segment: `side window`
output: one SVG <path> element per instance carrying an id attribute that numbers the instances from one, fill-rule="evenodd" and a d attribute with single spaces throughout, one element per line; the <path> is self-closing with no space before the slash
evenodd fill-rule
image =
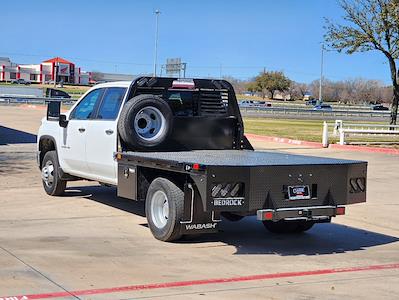
<path id="1" fill-rule="evenodd" d="M 73 112 L 71 114 L 70 119 L 84 120 L 89 119 L 90 119 L 94 112 L 94 109 L 98 100 L 101 99 L 101 96 L 103 92 L 103 89 L 96 89 L 91 92 L 85 96 L 75 108 Z"/>
<path id="2" fill-rule="evenodd" d="M 105 92 L 104 96 L 99 109 L 97 118 L 99 119 L 106 120 L 112 120 L 116 119 L 123 99 L 126 92 L 126 88 L 116 87 L 111 87 L 113 88 L 108 88 Z"/>

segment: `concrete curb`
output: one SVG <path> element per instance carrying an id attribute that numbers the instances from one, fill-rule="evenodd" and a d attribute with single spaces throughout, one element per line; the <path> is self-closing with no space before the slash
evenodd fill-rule
<path id="1" fill-rule="evenodd" d="M 347 151 L 367 152 L 372 153 L 383 153 L 388 154 L 399 155 L 399 149 L 386 148 L 380 147 L 368 147 L 364 146 L 348 145 L 331 144 L 330 143 L 329 148 L 334 149 L 341 149 Z"/>
<path id="2" fill-rule="evenodd" d="M 265 136 L 253 134 L 245 134 L 246 137 L 250 139 L 268 142 L 272 142 L 289 144 L 296 145 L 306 146 L 316 148 L 322 148 L 322 143 L 306 141 L 296 140 L 287 138 L 283 138 L 270 136 Z"/>
<path id="3" fill-rule="evenodd" d="M 255 140 L 266 142 L 272 142 L 304 146 L 315 148 L 323 148 L 322 143 L 296 140 L 285 138 L 258 135 L 254 134 L 246 134 L 246 137 L 250 139 Z M 386 148 L 380 147 L 369 147 L 363 146 L 349 145 L 329 144 L 329 148 L 333 149 L 337 149 L 347 151 L 361 152 L 372 153 L 383 153 L 388 154 L 399 155 L 399 149 Z"/>

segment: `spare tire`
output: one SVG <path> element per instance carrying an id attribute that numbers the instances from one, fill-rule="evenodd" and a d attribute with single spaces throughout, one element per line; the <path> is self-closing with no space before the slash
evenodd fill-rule
<path id="1" fill-rule="evenodd" d="M 160 150 L 160 146 L 164 143 L 172 130 L 173 116 L 172 110 L 166 101 L 159 97 L 151 94 L 144 95 L 139 95 L 134 97 L 127 102 L 123 108 L 118 123 L 118 130 L 121 138 L 131 150 L 154 150 L 154 148 Z"/>

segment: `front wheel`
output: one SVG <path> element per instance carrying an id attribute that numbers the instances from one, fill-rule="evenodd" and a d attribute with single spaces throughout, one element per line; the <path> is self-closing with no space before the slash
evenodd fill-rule
<path id="1" fill-rule="evenodd" d="M 276 222 L 270 221 L 263 221 L 263 225 L 267 228 L 266 229 L 273 233 L 281 234 L 300 233 L 304 232 L 312 228 L 314 224 L 314 222 L 310 221 L 289 221 L 281 220 Z"/>
<path id="2" fill-rule="evenodd" d="M 154 180 L 150 185 L 147 193 L 146 202 L 146 214 L 149 227 L 154 237 L 159 240 L 164 241 L 171 241 L 178 240 L 181 236 L 180 230 L 181 226 L 180 221 L 183 217 L 184 193 L 181 189 L 172 182 L 167 179 L 159 177 Z"/>
<path id="3" fill-rule="evenodd" d="M 48 151 L 45 155 L 42 162 L 42 166 L 41 173 L 43 186 L 47 194 L 53 196 L 58 196 L 63 194 L 65 190 L 67 181 L 60 179 L 59 174 L 59 168 L 58 159 L 56 151 Z"/>

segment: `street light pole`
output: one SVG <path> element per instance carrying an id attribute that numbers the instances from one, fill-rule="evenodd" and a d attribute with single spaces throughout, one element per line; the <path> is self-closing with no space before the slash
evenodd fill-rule
<path id="1" fill-rule="evenodd" d="M 153 76 L 156 77 L 157 71 L 157 63 L 158 39 L 158 24 L 159 14 L 162 13 L 158 10 L 157 10 L 154 12 L 156 16 L 156 26 L 155 43 L 154 59 L 153 72 Z"/>
<path id="2" fill-rule="evenodd" d="M 319 89 L 319 97 L 318 104 L 322 103 L 322 84 L 323 76 L 324 58 L 324 44 L 321 44 L 321 61 L 320 72 Z"/>

